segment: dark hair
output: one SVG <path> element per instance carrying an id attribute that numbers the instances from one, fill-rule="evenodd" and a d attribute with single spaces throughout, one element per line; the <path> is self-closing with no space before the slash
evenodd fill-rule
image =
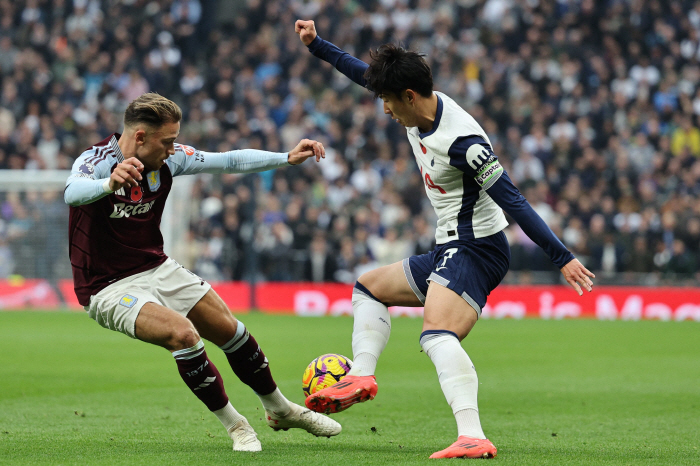
<path id="1" fill-rule="evenodd" d="M 423 54 L 407 50 L 395 44 L 383 44 L 375 51 L 370 51 L 371 62 L 364 75 L 367 84 L 367 88 L 373 91 L 376 97 L 387 94 L 399 95 L 402 91 L 410 89 L 425 97 L 431 97 L 433 90 L 433 81 L 431 69 L 423 57 Z"/>
<path id="2" fill-rule="evenodd" d="M 182 116 L 182 112 L 178 105 L 170 100 L 155 93 L 147 93 L 142 95 L 130 103 L 127 108 L 124 115 L 124 123 L 125 127 L 132 127 L 138 124 L 144 124 L 153 129 L 159 128 L 166 123 L 175 123 L 181 120 Z"/>

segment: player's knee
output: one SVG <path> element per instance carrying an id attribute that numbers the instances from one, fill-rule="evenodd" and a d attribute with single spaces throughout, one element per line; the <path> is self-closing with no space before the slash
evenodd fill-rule
<path id="1" fill-rule="evenodd" d="M 424 319 L 422 329 L 423 332 L 446 332 L 455 336 L 460 342 L 466 337 L 473 326 L 473 323 L 436 318 L 429 313 L 424 313 Z"/>
<path id="2" fill-rule="evenodd" d="M 353 290 L 353 301 L 358 297 L 367 298 L 371 299 L 380 303 L 382 303 L 381 299 L 376 296 L 372 291 L 361 282 L 362 276 L 356 283 Z M 374 291 L 379 291 L 378 289 Z"/>
<path id="3" fill-rule="evenodd" d="M 193 347 L 200 341 L 200 337 L 194 326 L 188 322 L 177 326 L 172 332 L 169 344 L 171 350 L 179 350 Z"/>
<path id="4" fill-rule="evenodd" d="M 432 331 L 442 329 L 446 327 L 446 323 L 438 319 L 434 319 L 430 314 L 424 313 L 423 322 L 423 331 Z"/>

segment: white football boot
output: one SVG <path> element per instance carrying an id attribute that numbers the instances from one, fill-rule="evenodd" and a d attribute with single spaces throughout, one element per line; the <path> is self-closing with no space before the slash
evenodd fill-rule
<path id="1" fill-rule="evenodd" d="M 258 452 L 263 450 L 260 442 L 257 438 L 255 431 L 246 419 L 240 419 L 229 432 L 229 435 L 233 441 L 233 451 Z"/>
<path id="2" fill-rule="evenodd" d="M 291 411 L 286 415 L 281 416 L 271 411 L 266 411 L 267 424 L 276 431 L 281 430 L 287 430 L 291 428 L 301 428 L 318 437 L 322 436 L 329 437 L 337 435 L 341 432 L 342 428 L 340 424 L 327 416 L 315 412 L 290 402 Z"/>

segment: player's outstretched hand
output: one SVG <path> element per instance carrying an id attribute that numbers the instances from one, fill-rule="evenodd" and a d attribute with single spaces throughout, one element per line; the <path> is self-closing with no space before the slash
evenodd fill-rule
<path id="1" fill-rule="evenodd" d="M 579 260 L 574 258 L 561 269 L 562 274 L 564 275 L 565 279 L 576 291 L 580 297 L 583 293 L 581 286 L 583 286 L 587 291 L 591 292 L 592 290 L 593 283 L 589 277 L 595 278 L 595 275 L 582 265 Z"/>
<path id="2" fill-rule="evenodd" d="M 136 157 L 131 157 L 118 164 L 110 176 L 109 185 L 110 190 L 116 191 L 124 187 L 134 187 L 138 185 L 138 181 L 142 180 L 141 172 L 144 170 L 144 165 Z"/>
<path id="3" fill-rule="evenodd" d="M 302 42 L 306 47 L 316 38 L 317 34 L 314 21 L 310 20 L 297 20 L 295 23 L 295 32 L 299 35 Z"/>
<path id="4" fill-rule="evenodd" d="M 325 147 L 319 142 L 314 140 L 304 139 L 288 154 L 288 160 L 289 164 L 294 165 L 300 164 L 310 157 L 315 156 L 317 163 L 321 158 L 325 158 Z"/>

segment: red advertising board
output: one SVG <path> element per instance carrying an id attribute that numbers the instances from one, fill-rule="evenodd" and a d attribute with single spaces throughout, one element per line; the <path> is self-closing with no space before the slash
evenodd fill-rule
<path id="1" fill-rule="evenodd" d="M 284 314 L 295 313 L 299 315 L 312 316 L 352 314 L 352 305 L 351 300 L 352 286 L 343 284 L 327 283 L 322 284 L 292 282 L 288 283 L 265 283 L 256 285 L 256 307 L 263 312 Z"/>
<path id="2" fill-rule="evenodd" d="M 250 285 L 246 282 L 237 282 L 230 281 L 226 282 L 211 282 L 212 287 L 228 306 L 230 310 L 237 314 L 249 312 L 251 307 L 251 294 Z"/>
<path id="3" fill-rule="evenodd" d="M 483 316 L 490 318 L 512 318 L 537 317 L 545 319 L 579 318 L 596 318 L 600 320 L 633 320 L 648 319 L 671 320 L 693 320 L 700 321 L 700 289 L 692 288 L 655 288 L 633 287 L 615 287 L 597 286 L 592 293 L 585 292 L 580 298 L 570 287 L 560 286 L 499 286 L 491 295 L 483 311 Z"/>
<path id="4" fill-rule="evenodd" d="M 568 286 L 515 286 L 501 285 L 491 294 L 482 314 L 482 318 L 513 318 L 536 317 L 546 319 L 579 318 L 596 318 L 602 320 L 631 320 L 648 319 L 671 320 L 700 320 L 700 288 L 667 288 L 613 287 L 597 286 L 592 294 L 586 292 L 580 297 Z M 258 286 L 256 295 L 258 308 L 263 312 L 276 313 L 292 313 L 305 316 L 340 315 L 352 313 L 351 295 L 352 287 L 348 285 L 329 284 L 281 283 L 268 283 Z M 422 308 L 392 307 L 390 311 L 392 315 L 422 316 Z"/>
<path id="5" fill-rule="evenodd" d="M 10 280 L 0 280 L 0 310 L 16 310 L 31 307 L 40 307 L 50 309 L 57 308 L 60 304 L 60 299 L 57 292 L 46 280 L 28 280 L 17 278 Z"/>
<path id="6" fill-rule="evenodd" d="M 577 318 L 593 318 L 603 320 L 631 320 L 650 319 L 683 321 L 688 320 L 700 321 L 700 288 L 670 288 L 616 287 L 597 286 L 592 293 L 585 293 L 580 297 L 568 286 L 517 286 L 501 285 L 491 294 L 482 314 L 483 318 L 511 318 L 518 319 L 528 317 L 548 319 Z M 340 284 L 291 283 L 260 283 L 255 288 L 255 305 L 261 312 L 276 314 L 294 314 L 302 316 L 352 315 L 352 286 Z M 54 309 L 67 306 L 73 309 L 81 309 L 75 298 L 70 280 L 60 281 L 57 290 L 44 280 L 0 280 L 0 310 L 29 308 Z M 212 284 L 215 290 L 235 313 L 246 313 L 251 308 L 252 300 L 250 285 L 245 282 L 221 282 Z M 393 307 L 389 309 L 393 316 L 422 316 L 422 308 Z M 61 305 L 61 294 L 65 303 Z"/>

